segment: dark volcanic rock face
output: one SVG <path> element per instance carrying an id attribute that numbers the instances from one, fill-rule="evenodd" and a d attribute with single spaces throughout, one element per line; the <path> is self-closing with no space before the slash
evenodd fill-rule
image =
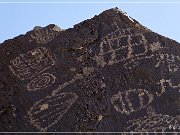
<path id="1" fill-rule="evenodd" d="M 0 47 L 0 122 L 0 131 L 50 131 L 77 132 L 81 131 L 102 132 L 139 131 L 137 132 L 150 131 L 157 131 L 176 132 L 180 130 L 180 115 L 179 111 L 180 105 L 180 98 L 179 94 L 180 90 L 180 44 L 172 40 L 157 34 L 144 27 L 135 20 L 128 17 L 117 9 L 110 9 L 91 19 L 76 25 L 73 28 L 62 31 L 55 25 L 50 25 L 44 28 L 37 27 L 25 35 L 3 42 Z"/>

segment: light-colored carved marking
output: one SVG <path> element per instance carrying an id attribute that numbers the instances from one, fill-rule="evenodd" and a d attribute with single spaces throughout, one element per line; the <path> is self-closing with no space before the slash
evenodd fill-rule
<path id="1" fill-rule="evenodd" d="M 98 67 L 99 66 L 104 67 L 106 65 L 106 61 L 105 63 L 104 59 L 102 55 L 98 56 L 95 56 L 95 59 Z"/>
<path id="2" fill-rule="evenodd" d="M 125 37 L 130 36 L 128 35 L 132 36 L 132 31 L 133 29 L 132 28 L 120 29 L 118 26 L 116 31 L 115 29 L 115 31 L 108 34 L 104 37 L 103 36 L 102 41 L 114 40 Z M 135 36 L 139 35 L 139 32 L 138 34 L 134 34 Z"/>
<path id="3" fill-rule="evenodd" d="M 146 43 L 148 42 L 143 34 L 141 34 L 142 38 L 143 44 L 146 45 L 148 44 Z M 146 50 L 147 48 L 148 47 L 146 46 Z"/>
<path id="4" fill-rule="evenodd" d="M 128 102 L 128 106 L 129 108 L 127 109 L 131 111 L 128 112 L 127 110 L 126 113 L 127 111 L 129 115 L 129 112 L 133 112 L 134 110 L 132 103 L 129 98 L 129 94 L 127 93 L 125 93 L 125 97 L 127 104 Z"/>
<path id="5" fill-rule="evenodd" d="M 166 88 L 166 84 L 168 84 L 168 86 L 174 89 L 179 88 L 180 88 L 180 83 L 176 85 L 173 84 L 171 80 L 172 79 L 164 80 L 166 79 L 161 79 L 159 83 L 161 86 L 161 93 L 160 94 L 156 93 L 159 97 L 161 95 L 165 92 Z"/>
<path id="6" fill-rule="evenodd" d="M 154 57 L 154 55 L 146 56 L 147 52 L 151 49 L 148 48 L 148 46 L 153 46 L 153 45 L 157 46 L 157 43 L 155 43 L 148 45 L 148 42 L 144 35 L 141 33 L 139 33 L 132 35 L 130 31 L 132 29 L 126 29 L 128 30 L 123 30 L 119 32 L 118 30 L 109 34 L 103 38 L 100 44 L 100 52 L 94 57 L 95 61 L 96 59 L 97 67 L 99 66 L 103 67 L 106 65 L 112 65 L 116 64 L 120 62 L 123 62 L 126 68 L 126 64 L 132 63 L 132 62 L 137 64 L 137 60 L 138 61 L 142 59 L 148 59 Z M 144 50 L 143 52 L 138 52 L 136 53 L 134 49 L 135 48 L 139 46 L 142 45 Z M 127 38 L 127 44 L 123 45 L 118 46 L 120 45 L 118 44 L 122 42 L 121 39 L 123 38 Z M 137 43 L 131 43 L 131 40 L 137 37 L 142 39 Z M 121 56 L 123 57 L 117 58 L 117 54 L 122 52 L 125 53 L 127 52 L 126 56 L 124 55 Z M 110 55 L 110 59 L 106 58 L 107 55 Z M 105 44 L 106 46 L 106 47 L 104 46 Z M 103 50 L 107 49 L 106 50 L 106 51 Z M 127 32 L 128 34 L 125 33 Z"/>
<path id="7" fill-rule="evenodd" d="M 103 55 L 104 53 L 103 46 L 103 42 L 101 42 L 100 45 L 100 51 L 97 57 L 96 55 L 95 58 L 97 65 L 98 66 L 104 67 L 106 65 L 106 61 L 105 63 Z"/>
<path id="8" fill-rule="evenodd" d="M 98 121 L 101 121 L 102 120 L 104 116 L 102 115 L 101 114 L 98 118 Z"/>
<path id="9" fill-rule="evenodd" d="M 71 70 L 69 71 L 75 72 L 76 70 L 77 69 L 73 67 L 69 69 Z"/>
<path id="10" fill-rule="evenodd" d="M 57 123 L 68 110 L 76 100 L 79 97 L 74 93 L 70 93 L 72 92 L 66 93 L 62 93 L 58 94 L 61 90 L 65 88 L 69 85 L 73 83 L 80 78 L 73 78 L 73 79 L 60 85 L 59 86 L 58 88 L 52 91 L 51 95 L 47 96 L 43 99 L 39 101 L 36 102 L 30 109 L 27 113 L 30 120 L 30 124 L 42 131 L 47 131 L 49 127 L 50 127 Z M 67 99 L 65 98 L 66 96 L 67 98 Z M 70 96 L 69 98 L 67 97 Z"/>
<path id="11" fill-rule="evenodd" d="M 84 58 L 85 57 L 81 56 L 77 58 L 77 62 L 78 61 L 82 62 Z"/>
<path id="12" fill-rule="evenodd" d="M 40 75 L 36 78 L 31 81 L 27 86 L 27 90 L 30 91 L 35 91 L 43 89 L 51 86 L 55 81 L 56 77 L 54 75 L 47 73 L 42 73 L 44 74 Z"/>
<path id="13" fill-rule="evenodd" d="M 112 97 L 111 99 L 111 103 L 112 103 L 116 111 L 121 113 L 124 114 L 129 115 L 131 113 L 136 112 L 142 109 L 147 107 L 152 101 L 153 99 L 153 95 L 149 93 L 148 92 L 148 91 L 141 89 L 139 89 L 135 90 L 137 89 L 130 90 L 132 89 L 129 90 L 125 92 L 120 92 Z M 134 94 L 134 100 L 138 100 L 139 102 L 139 106 L 135 108 L 133 105 L 134 103 L 129 98 L 129 96 L 133 96 Z M 148 99 L 147 98 L 148 102 L 145 102 L 145 95 Z M 125 101 L 128 105 L 128 107 L 125 106 Z M 138 93 L 138 96 L 135 96 L 135 93 Z M 122 96 L 125 96 L 124 101 L 122 97 Z M 119 103 L 118 101 L 119 99 Z"/>
<path id="14" fill-rule="evenodd" d="M 49 105 L 47 104 L 42 104 L 44 105 L 40 105 L 40 109 L 41 111 L 45 110 L 49 108 Z"/>
<path id="15" fill-rule="evenodd" d="M 131 58 L 133 50 L 132 47 L 131 41 L 131 37 L 129 35 L 128 38 L 128 53 L 127 58 Z"/>
<path id="16" fill-rule="evenodd" d="M 155 42 L 157 43 L 153 43 L 150 47 L 150 49 L 153 53 L 154 52 L 160 49 L 161 48 L 161 44 L 159 42 Z"/>
<path id="17" fill-rule="evenodd" d="M 131 125 L 127 127 L 126 130 L 129 130 L 139 132 L 149 132 L 160 131 L 164 131 L 168 129 L 169 129 L 170 126 L 175 127 L 179 126 L 178 122 L 179 121 L 175 119 L 177 118 L 171 116 L 159 114 L 155 114 L 155 115 L 148 116 L 142 117 L 143 118 L 128 121 L 128 123 Z"/>
<path id="18" fill-rule="evenodd" d="M 41 131 L 47 131 L 48 129 L 49 128 L 56 124 L 66 113 L 69 109 L 74 103 L 77 100 L 78 96 L 74 93 L 69 92 L 67 93 L 63 93 L 57 94 L 53 96 L 49 96 L 44 99 L 41 100 L 35 103 L 30 109 L 30 111 L 28 111 L 28 113 L 30 120 L 30 124 L 34 126 Z"/>
<path id="19" fill-rule="evenodd" d="M 75 82 L 77 82 L 75 81 L 80 79 L 78 78 L 73 78 L 73 79 L 69 81 L 64 83 L 61 85 L 59 85 L 57 89 L 53 90 L 52 95 L 51 93 L 52 96 L 55 95 L 63 89 L 65 88 L 69 85 Z M 79 78 L 82 79 L 84 78 Z M 82 75 L 82 77 L 83 77 L 83 76 Z"/>
<path id="20" fill-rule="evenodd" d="M 101 88 L 105 88 L 106 86 L 106 84 L 102 82 L 101 84 Z"/>
<path id="21" fill-rule="evenodd" d="M 171 73 L 179 71 L 180 63 L 179 65 L 180 61 L 180 57 L 177 55 L 171 54 L 167 54 L 161 53 L 163 54 L 160 54 L 156 56 L 157 58 L 156 57 L 157 63 L 155 66 L 156 67 L 158 67 L 162 64 L 167 65 L 169 72 L 171 72 Z"/>
<path id="22" fill-rule="evenodd" d="M 83 79 L 83 75 L 78 73 L 74 76 L 75 81 L 76 80 L 78 80 Z"/>
<path id="23" fill-rule="evenodd" d="M 84 67 L 83 70 L 83 74 L 86 76 L 88 76 L 94 72 L 94 68 L 92 67 Z"/>
<path id="24" fill-rule="evenodd" d="M 139 97 L 140 105 L 140 106 L 144 106 L 143 103 L 144 100 L 143 97 L 145 94 L 143 91 L 141 92 L 139 92 L 138 97 Z"/>
<path id="25" fill-rule="evenodd" d="M 108 63 L 108 65 L 112 65 L 116 63 L 116 55 L 115 51 L 114 51 L 112 46 L 110 42 L 109 45 L 110 50 L 108 51 L 112 52 L 111 57 L 111 58 Z"/>
<path id="26" fill-rule="evenodd" d="M 121 36 L 116 36 L 119 34 L 116 34 L 121 32 L 117 31 L 116 32 L 118 33 L 113 33 L 113 35 L 110 34 L 104 38 L 103 37 L 103 41 L 100 44 L 100 50 L 99 54 L 95 55 L 94 59 L 96 60 L 98 66 L 104 67 L 107 63 L 107 65 L 111 65 L 115 64 L 119 62 L 123 62 L 125 63 L 130 61 L 126 59 L 128 58 L 126 57 L 125 57 L 121 59 L 117 60 L 116 55 L 117 51 L 120 50 L 127 49 L 127 44 L 124 46 L 122 46 L 116 45 L 120 48 L 114 49 L 112 46 L 114 41 L 117 40 L 118 43 L 120 38 L 121 37 L 127 37 L 128 34 L 126 34 L 122 35 L 122 33 L 126 33 L 126 30 L 125 30 L 120 34 Z M 70 84 L 74 83 L 77 79 L 78 80 L 85 78 L 83 77 L 87 75 L 85 71 L 89 71 L 90 70 L 86 70 L 90 67 L 85 67 L 83 70 L 83 74 L 76 74 L 73 79 L 67 82 L 66 82 L 58 87 L 58 89 L 54 90 L 51 95 L 52 96 L 56 95 L 58 92 L 66 87 Z M 147 45 L 147 41 L 143 35 L 142 36 L 142 43 L 146 44 L 144 46 L 145 51 L 136 55 L 133 57 L 131 62 L 133 62 L 137 59 L 138 60 L 146 58 L 150 58 L 154 56 L 144 56 L 148 50 Z M 127 114 L 131 113 L 132 110 L 133 109 L 126 108 L 124 103 L 124 105 L 122 110 L 123 113 Z M 109 47 L 109 50 L 105 52 L 103 46 L 104 43 L 108 43 Z M 104 55 L 111 53 L 111 57 L 108 61 L 104 59 Z M 119 101 L 124 100 L 121 94 L 121 97 L 119 97 L 118 95 L 113 97 L 115 98 L 113 99 L 120 98 Z M 140 106 L 145 105 L 147 105 L 142 102 L 141 104 L 140 102 Z M 126 101 L 127 102 L 131 100 L 127 100 L 128 96 L 125 97 Z M 133 107 L 133 103 L 128 103 L 129 107 L 132 104 Z M 117 107 L 117 110 L 119 106 L 114 106 L 115 110 Z M 139 97 L 138 95 L 138 98 L 141 98 L 144 96 L 142 95 Z M 133 47 L 137 45 L 136 44 L 132 44 Z M 134 36 L 141 35 L 139 34 L 135 34 L 137 35 L 132 35 Z M 141 57 L 135 57 L 137 56 L 143 56 Z M 58 105 L 56 104 L 52 105 L 54 106 Z M 47 116 L 45 115 L 40 118 Z M 92 73 L 95 71 L 93 70 L 91 73 Z M 138 99 L 141 101 L 144 101 L 140 99 Z M 49 113 L 52 114 L 52 112 Z M 129 35 L 131 35 L 130 33 Z M 130 109 L 131 111 L 129 111 Z"/>
<path id="27" fill-rule="evenodd" d="M 152 55 L 148 56 L 138 57 L 132 59 L 128 61 L 124 61 L 125 63 L 124 62 L 124 67 L 127 69 L 131 69 L 137 66 L 139 61 L 141 60 L 150 59 L 154 57 L 153 53 Z M 131 64 L 131 65 L 130 66 L 130 64 Z"/>
<path id="28" fill-rule="evenodd" d="M 9 69 L 10 69 L 13 74 L 21 80 L 31 79 L 33 77 L 38 74 L 39 74 L 49 68 L 56 63 L 52 57 L 52 56 L 47 48 L 43 47 L 39 47 L 30 51 L 25 54 L 21 54 L 13 60 L 10 61 Z"/>

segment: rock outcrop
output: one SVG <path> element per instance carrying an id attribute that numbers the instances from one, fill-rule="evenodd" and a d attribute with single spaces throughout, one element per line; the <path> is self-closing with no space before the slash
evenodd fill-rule
<path id="1" fill-rule="evenodd" d="M 26 131 L 30 132 L 34 131 L 71 132 L 127 132 L 134 131 L 139 132 L 156 131 L 175 132 L 180 131 L 180 68 L 180 44 L 175 41 L 155 33 L 128 16 L 124 13 L 116 8 L 104 11 L 99 15 L 84 21 L 67 30 L 62 30 L 55 25 L 50 25 L 44 28 L 36 27 L 32 31 L 0 44 L 0 131 L 17 131 L 21 132 Z"/>

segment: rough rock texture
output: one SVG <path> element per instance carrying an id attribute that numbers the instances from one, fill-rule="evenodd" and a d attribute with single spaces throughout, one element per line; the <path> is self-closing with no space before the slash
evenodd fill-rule
<path id="1" fill-rule="evenodd" d="M 63 31 L 55 25 L 50 25 L 44 28 L 38 27 L 24 35 L 6 41 L 0 45 L 0 131 L 42 131 L 77 132 L 81 131 L 90 132 L 108 132 L 137 131 L 141 132 L 146 131 L 161 131 L 171 132 L 180 131 L 180 68 L 180 44 L 172 40 L 155 33 L 141 25 L 135 20 L 129 17 L 124 13 L 116 8 L 108 10 L 93 18 L 80 23 L 69 29 Z"/>

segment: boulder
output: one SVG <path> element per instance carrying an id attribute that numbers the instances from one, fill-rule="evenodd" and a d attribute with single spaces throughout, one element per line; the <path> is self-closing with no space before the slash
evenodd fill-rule
<path id="1" fill-rule="evenodd" d="M 75 132 L 155 132 L 175 132 L 180 131 L 179 109 L 180 103 L 180 44 L 173 40 L 155 33 L 142 25 L 137 21 L 118 9 L 115 8 L 104 11 L 99 15 L 75 25 L 74 27 L 66 30 L 62 30 L 57 26 L 52 24 L 45 27 L 36 27 L 31 31 L 0 44 L 0 131 L 5 132 Z"/>

